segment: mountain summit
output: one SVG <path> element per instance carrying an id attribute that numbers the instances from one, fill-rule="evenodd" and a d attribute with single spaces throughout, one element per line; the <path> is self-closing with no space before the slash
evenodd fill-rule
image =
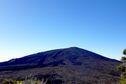
<path id="1" fill-rule="evenodd" d="M 108 61 L 119 62 L 116 60 L 110 59 L 97 54 L 89 51 L 87 50 L 82 49 L 77 47 L 71 47 L 69 48 L 59 49 L 47 51 L 46 52 L 42 52 L 26 56 L 21 58 L 13 59 L 10 60 L 6 62 L 0 63 L 1 68 L 0 69 L 0 70 L 5 69 L 7 70 L 12 69 L 16 70 L 17 69 L 21 69 L 25 68 L 25 69 L 29 68 L 40 67 L 55 66 L 62 65 L 82 65 L 86 62 L 83 60 L 88 60 L 86 61 L 92 60 L 92 62 L 90 63 L 97 62 L 99 60 Z"/>
<path id="2" fill-rule="evenodd" d="M 72 82 L 76 82 L 74 84 L 88 84 L 88 83 L 93 84 L 102 84 L 101 81 L 105 84 L 110 84 L 114 82 L 117 82 L 119 75 L 117 69 L 116 71 L 116 66 L 121 63 L 120 62 L 116 60 L 105 57 L 87 50 L 82 49 L 77 47 L 71 47 L 69 48 L 59 49 L 42 52 L 30 55 L 20 58 L 13 59 L 5 62 L 0 63 L 0 74 L 5 77 L 9 77 L 17 79 L 19 78 L 22 79 L 30 74 L 30 76 L 37 77 L 35 76 L 44 77 L 48 75 L 49 76 L 46 78 L 50 79 L 51 82 L 53 80 L 49 78 L 49 77 L 53 75 L 54 79 L 57 80 L 57 79 L 61 81 L 62 81 L 62 83 L 58 83 L 57 84 L 61 84 L 64 82 L 66 84 L 68 84 L 68 82 L 69 81 L 72 83 L 69 83 L 69 84 L 73 84 Z M 14 76 L 13 72 L 17 74 Z M 95 81 L 95 83 L 90 83 L 93 81 Z M 10 72 L 9 73 L 9 74 L 6 73 Z M 1 75 L 0 76 L 1 78 Z"/>

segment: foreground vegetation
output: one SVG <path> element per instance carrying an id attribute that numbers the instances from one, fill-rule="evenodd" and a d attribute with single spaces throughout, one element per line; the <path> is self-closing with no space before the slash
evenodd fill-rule
<path id="1" fill-rule="evenodd" d="M 49 80 L 43 80 L 45 79 L 39 80 L 34 80 L 30 79 L 28 80 L 19 81 L 15 80 L 5 80 L 1 83 L 4 84 L 47 84 L 47 81 Z"/>
<path id="2" fill-rule="evenodd" d="M 121 60 L 122 62 L 123 63 L 119 66 L 118 67 L 119 70 L 121 71 L 120 80 L 118 84 L 126 84 L 126 49 L 123 51 L 123 53 L 125 56 L 123 56 Z"/>

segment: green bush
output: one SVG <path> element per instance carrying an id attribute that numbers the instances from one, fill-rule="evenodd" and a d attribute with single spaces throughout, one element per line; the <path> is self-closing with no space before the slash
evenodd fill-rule
<path id="1" fill-rule="evenodd" d="M 126 57 L 123 56 L 121 59 L 121 61 L 126 61 Z"/>
<path id="2" fill-rule="evenodd" d="M 126 55 L 126 49 L 124 49 L 123 54 Z"/>
<path id="3" fill-rule="evenodd" d="M 119 71 L 124 72 L 126 71 L 126 68 L 122 65 L 120 65 L 117 67 Z"/>

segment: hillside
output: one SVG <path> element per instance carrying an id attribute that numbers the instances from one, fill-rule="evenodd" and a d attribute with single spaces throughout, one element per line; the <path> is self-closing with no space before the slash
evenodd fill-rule
<path id="1" fill-rule="evenodd" d="M 39 79 L 43 78 L 48 79 L 49 79 L 48 84 L 115 84 L 118 80 L 119 76 L 119 72 L 116 70 L 116 66 L 120 64 L 120 62 L 116 60 L 108 58 L 92 52 L 76 47 L 71 47 L 69 48 L 52 50 L 44 52 L 42 52 L 30 55 L 20 58 L 10 60 L 5 62 L 1 62 L 0 65 L 0 80 L 7 78 L 11 78 L 21 80 L 25 78 L 36 77 Z"/>

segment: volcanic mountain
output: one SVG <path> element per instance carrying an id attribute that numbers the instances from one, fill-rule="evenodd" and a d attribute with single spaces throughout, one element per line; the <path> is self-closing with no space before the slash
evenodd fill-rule
<path id="1" fill-rule="evenodd" d="M 116 84 L 119 78 L 119 73 L 116 68 L 120 63 L 120 61 L 119 61 L 105 57 L 87 50 L 82 49 L 77 47 L 71 47 L 69 48 L 59 49 L 42 52 L 26 56 L 25 56 L 21 58 L 12 59 L 8 61 L 0 63 L 0 80 L 7 79 L 5 78 L 10 78 L 20 80 L 22 80 L 26 78 L 36 77 L 38 79 L 45 78 L 43 79 L 48 79 L 48 83 L 46 84 Z"/>

